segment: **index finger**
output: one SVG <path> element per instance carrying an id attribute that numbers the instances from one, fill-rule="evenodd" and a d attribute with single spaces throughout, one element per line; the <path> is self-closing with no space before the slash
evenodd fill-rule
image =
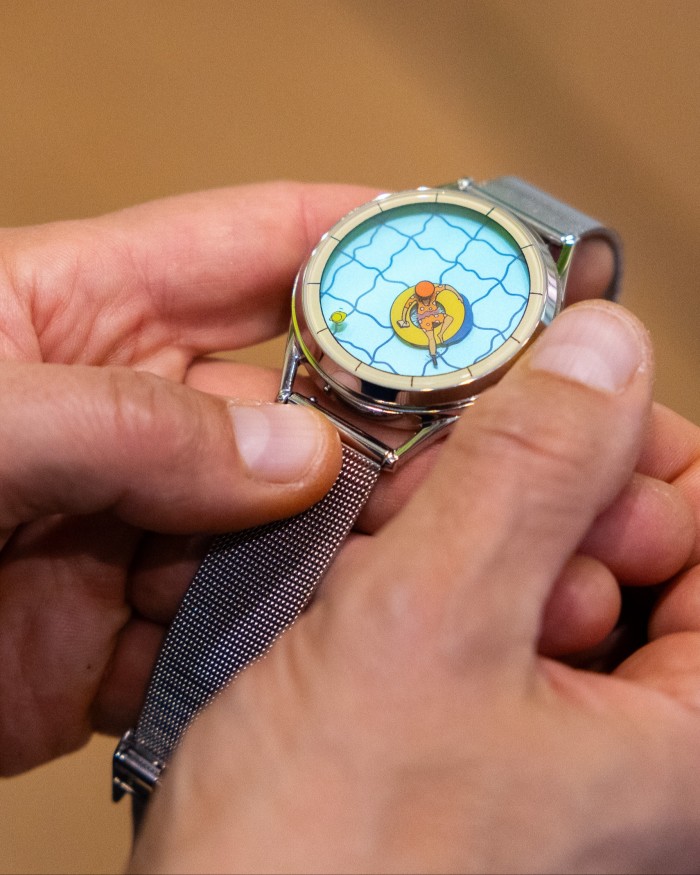
<path id="1" fill-rule="evenodd" d="M 92 219 L 2 231 L 3 263 L 11 291 L 18 296 L 38 327 L 53 360 L 127 364 L 166 344 L 187 348 L 194 355 L 252 344 L 283 332 L 288 316 L 290 291 L 298 266 L 322 233 L 350 209 L 376 195 L 377 191 L 362 187 L 281 182 L 205 191 L 151 202 Z M 75 331 L 90 322 L 92 335 L 81 344 L 76 341 Z M 73 349 L 75 358 L 63 351 Z"/>

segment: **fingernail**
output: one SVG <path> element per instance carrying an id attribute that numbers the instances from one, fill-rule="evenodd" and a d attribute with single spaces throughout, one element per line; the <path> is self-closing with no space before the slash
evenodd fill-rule
<path id="1" fill-rule="evenodd" d="M 290 404 L 286 405 L 274 403 L 255 406 L 236 406 L 232 404 L 229 409 L 239 454 L 244 464 L 254 478 L 279 483 L 286 483 L 302 478 L 322 449 L 326 439 L 324 428 L 317 415 L 299 406 Z"/>
<path id="2" fill-rule="evenodd" d="M 646 358 L 646 348 L 639 329 L 627 316 L 611 307 L 596 306 L 592 307 L 573 308 L 564 312 L 554 320 L 534 346 L 530 364 L 532 369 L 550 372 L 600 391 L 615 393 L 624 389 L 644 363 Z"/>

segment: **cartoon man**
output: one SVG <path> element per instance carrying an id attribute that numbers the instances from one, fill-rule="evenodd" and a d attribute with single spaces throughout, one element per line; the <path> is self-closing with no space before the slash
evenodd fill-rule
<path id="1" fill-rule="evenodd" d="M 462 300 L 461 296 L 453 289 L 445 285 L 437 285 L 427 280 L 422 280 L 415 285 L 413 294 L 408 298 L 403 309 L 402 318 L 397 323 L 399 327 L 405 328 L 409 327 L 408 317 L 412 308 L 416 306 L 416 316 L 418 324 L 426 336 L 430 354 L 433 364 L 437 368 L 437 346 L 443 344 L 444 333 L 453 322 L 453 317 L 445 312 L 437 300 L 439 293 L 449 288 Z"/>

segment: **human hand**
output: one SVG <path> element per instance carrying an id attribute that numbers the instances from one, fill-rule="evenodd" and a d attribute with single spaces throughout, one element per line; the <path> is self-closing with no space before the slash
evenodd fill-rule
<path id="1" fill-rule="evenodd" d="M 153 799 L 133 861 L 135 871 L 696 871 L 699 854 L 700 698 L 660 680 L 652 642 L 611 677 L 573 669 L 537 654 L 548 599 L 581 543 L 608 516 L 615 514 L 615 496 L 626 495 L 640 450 L 642 470 L 657 468 L 664 455 L 669 479 L 688 461 L 677 451 L 672 464 L 658 443 L 658 419 L 644 443 L 651 384 L 649 339 L 633 318 L 612 305 L 594 304 L 563 314 L 498 386 L 486 393 L 455 429 L 432 472 L 400 513 L 375 538 L 355 541 L 334 566 L 319 599 L 264 659 L 248 669 L 191 727 Z M 657 625 L 668 625 L 685 576 L 656 615 Z M 692 668 L 697 686 L 698 643 Z"/>
<path id="2" fill-rule="evenodd" d="M 238 393 L 241 404 L 183 387 L 193 360 L 208 352 L 248 345 L 280 333 L 286 325 L 290 287 L 299 264 L 318 234 L 371 191 L 341 186 L 268 185 L 191 195 L 133 208 L 99 219 L 0 232 L 0 422 L 0 543 L 0 774 L 11 774 L 80 746 L 94 728 L 120 730 L 134 718 L 166 624 L 152 582 L 186 562 L 189 540 L 178 550 L 149 532 L 205 532 L 240 528 L 295 512 L 316 501 L 331 485 L 341 463 L 338 438 L 323 419 L 289 406 L 251 406 L 257 398 L 274 399 L 274 392 L 258 395 L 254 379 Z"/>

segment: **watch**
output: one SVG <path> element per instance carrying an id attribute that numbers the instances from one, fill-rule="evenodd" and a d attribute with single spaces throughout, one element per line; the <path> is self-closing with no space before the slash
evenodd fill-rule
<path id="1" fill-rule="evenodd" d="M 343 440 L 343 469 L 329 493 L 318 504 L 294 517 L 244 531 L 217 536 L 189 588 L 163 643 L 137 725 L 121 739 L 113 760 L 113 798 L 130 792 L 141 809 L 182 735 L 199 711 L 249 664 L 262 656 L 304 609 L 383 470 L 390 470 L 446 431 L 485 388 L 497 381 L 562 308 L 572 256 L 580 240 L 590 236 L 607 239 L 615 255 L 614 276 L 606 297 L 613 298 L 618 290 L 621 262 L 619 238 L 613 231 L 516 177 L 503 177 L 479 184 L 465 178 L 447 185 L 382 195 L 349 213 L 322 237 L 299 272 L 293 291 L 291 326 L 278 401 L 316 407 L 333 421 Z M 294 389 L 299 366 L 305 367 L 318 391 L 307 397 Z M 373 434 L 373 423 L 396 425 L 397 441 L 387 443 Z"/>

